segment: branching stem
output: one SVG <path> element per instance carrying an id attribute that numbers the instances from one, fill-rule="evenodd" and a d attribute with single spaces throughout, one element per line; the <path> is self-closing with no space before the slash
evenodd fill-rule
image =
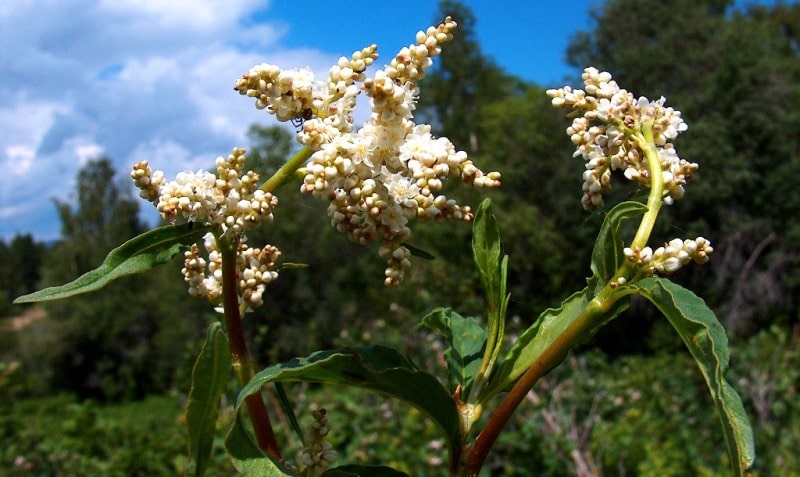
<path id="1" fill-rule="evenodd" d="M 470 449 L 462 468 L 464 476 L 471 477 L 477 476 L 490 450 L 503 428 L 535 383 L 569 352 L 587 332 L 597 325 L 597 321 L 621 298 L 631 293 L 630 289 L 620 289 L 606 285 L 578 316 L 531 365 L 515 384 L 494 412 Z M 664 184 L 661 166 L 652 131 L 652 122 L 645 122 L 641 127 L 641 134 L 632 134 L 633 138 L 644 153 L 651 182 L 650 192 L 647 204 L 648 208 L 631 243 L 631 248 L 640 250 L 646 246 L 653 229 L 663 201 Z M 614 277 L 627 276 L 630 265 L 627 261 L 622 264 Z"/>

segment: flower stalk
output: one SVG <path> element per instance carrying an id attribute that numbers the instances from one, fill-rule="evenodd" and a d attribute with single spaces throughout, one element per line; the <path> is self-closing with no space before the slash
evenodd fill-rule
<path id="1" fill-rule="evenodd" d="M 630 247 L 642 249 L 646 246 L 655 224 L 659 212 L 663 203 L 664 181 L 657 149 L 654 143 L 653 132 L 653 123 L 650 121 L 645 121 L 641 128 L 641 135 L 634 135 L 635 140 L 642 151 L 644 152 L 650 177 L 650 192 L 648 198 L 647 205 L 648 209 L 643 218 L 631 243 Z"/>
<path id="2" fill-rule="evenodd" d="M 634 263 L 625 259 L 620 265 L 614 276 L 580 314 L 529 367 L 503 399 L 469 450 L 461 475 L 468 477 L 477 476 L 491 448 L 508 421 L 534 385 L 551 369 L 576 345 L 601 322 L 606 314 L 617 301 L 633 292 L 631 288 L 619 287 L 617 277 L 627 277 Z M 640 126 L 640 132 L 630 130 L 628 134 L 645 156 L 645 166 L 650 179 L 650 191 L 647 204 L 648 208 L 640 223 L 631 245 L 640 249 L 645 247 L 653 230 L 657 217 L 663 203 L 664 182 L 661 164 L 653 135 L 653 121 L 645 119 Z"/>
<path id="3" fill-rule="evenodd" d="M 314 152 L 307 146 L 301 149 L 281 167 L 268 179 L 261 185 L 260 189 L 265 192 L 274 192 L 282 185 L 290 181 L 294 175 L 306 162 Z"/>
<path id="4" fill-rule="evenodd" d="M 232 360 L 232 366 L 238 382 L 242 386 L 246 385 L 254 374 L 243 330 L 239 304 L 239 293 L 237 287 L 239 281 L 236 264 L 237 257 L 236 244 L 220 239 L 220 249 L 222 257 L 223 299 L 224 316 L 227 334 Z M 276 459 L 281 459 L 279 448 L 265 404 L 260 394 L 253 394 L 245 397 L 245 404 L 248 411 L 259 447 L 270 456 Z"/>

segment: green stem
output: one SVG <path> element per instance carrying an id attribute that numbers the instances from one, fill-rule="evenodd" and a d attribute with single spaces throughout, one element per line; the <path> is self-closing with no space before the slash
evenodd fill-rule
<path id="1" fill-rule="evenodd" d="M 638 249 L 640 250 L 646 246 L 655 224 L 659 212 L 663 202 L 664 183 L 661 165 L 655 145 L 652 130 L 652 123 L 647 122 L 641 126 L 642 134 L 633 136 L 641 150 L 644 152 L 647 163 L 650 176 L 650 191 L 647 204 L 648 210 L 642 220 L 635 236 L 630 246 L 634 250 Z"/>
<path id="2" fill-rule="evenodd" d="M 236 244 L 218 237 L 218 245 L 221 252 L 222 266 L 223 306 L 227 335 L 232 357 L 232 367 L 240 385 L 244 386 L 252 377 L 254 373 L 244 335 L 241 316 L 239 307 L 238 280 L 236 262 L 237 257 Z M 245 402 L 253 427 L 259 447 L 269 455 L 277 460 L 281 459 L 279 447 L 261 394 L 257 393 L 247 396 Z"/>
<path id="3" fill-rule="evenodd" d="M 591 330 L 608 310 L 621 298 L 634 292 L 630 289 L 619 289 L 609 286 L 620 276 L 627 276 L 632 263 L 625 261 L 616 272 L 615 276 L 587 306 L 581 313 L 530 366 L 504 398 L 476 439 L 467 456 L 464 466 L 465 475 L 469 477 L 477 476 L 490 450 L 503 428 L 535 383 L 569 352 L 571 348 Z M 647 204 L 648 208 L 631 243 L 631 248 L 640 249 L 645 247 L 651 234 L 661 207 L 664 189 L 663 174 L 653 136 L 651 121 L 641 125 L 641 134 L 632 134 L 633 138 L 644 153 L 651 180 L 650 191 Z"/>
<path id="4" fill-rule="evenodd" d="M 282 166 L 267 180 L 263 183 L 260 189 L 266 192 L 273 192 L 279 188 L 282 185 L 290 181 L 296 171 L 302 167 L 311 156 L 314 151 L 307 147 L 304 147 L 299 151 Z"/>
<path id="5" fill-rule="evenodd" d="M 584 338 L 587 332 L 597 325 L 597 320 L 602 318 L 607 311 L 621 298 L 632 292 L 627 290 L 613 289 L 608 285 L 581 313 L 553 342 L 535 361 L 520 378 L 505 396 L 498 407 L 489 419 L 485 427 L 479 434 L 470 450 L 464 465 L 465 476 L 470 477 L 477 476 L 493 444 L 508 421 L 535 383 L 551 369 L 555 363 L 561 361 L 571 348 Z"/>
<path id="6" fill-rule="evenodd" d="M 486 348 L 478 370 L 475 376 L 471 391 L 469 395 L 464 397 L 466 402 L 473 402 L 474 396 L 479 396 L 486 384 L 495 362 L 500 351 L 503 332 L 503 323 L 504 317 L 499 316 L 500 314 L 499 310 L 493 309 L 494 306 L 490 299 L 489 305 L 487 339 Z M 464 429 L 466 433 L 470 429 Z"/>

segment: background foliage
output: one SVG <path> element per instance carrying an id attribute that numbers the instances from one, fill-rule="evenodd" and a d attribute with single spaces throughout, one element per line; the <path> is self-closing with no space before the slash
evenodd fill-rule
<path id="1" fill-rule="evenodd" d="M 799 475 L 800 411 L 797 343 L 800 338 L 800 225 L 800 174 L 800 5 L 780 4 L 735 10 L 730 1 L 610 0 L 594 9 L 592 29 L 576 33 L 566 54 L 578 73 L 586 64 L 610 71 L 621 86 L 654 99 L 662 95 L 685 116 L 690 128 L 677 142 L 679 154 L 702 165 L 681 201 L 665 210 L 655 240 L 704 235 L 715 244 L 714 258 L 702 269 L 688 267 L 675 278 L 707 300 L 733 336 L 732 382 L 742 394 L 755 425 L 761 475 Z M 42 286 L 63 283 L 98 265 L 109 249 L 144 230 L 138 204 L 105 158 L 88 163 L 77 177 L 75 198 L 55 203 L 62 221 L 62 237 L 56 244 L 43 244 L 26 235 L 0 245 L 0 473 L 13 475 L 172 475 L 186 467 L 184 433 L 178 419 L 193 360 L 207 325 L 214 318 L 203 301 L 188 298 L 176 263 L 115 283 L 103 292 L 55 303 L 43 309 L 10 305 L 13 298 Z M 663 319 L 643 302 L 634 302 L 632 308 L 534 389 L 488 463 L 492 475 L 724 475 L 725 459 L 702 379 Z M 422 85 L 423 93 L 417 113 L 487 170 L 502 170 L 504 187 L 491 193 L 509 261 L 509 334 L 525 328 L 542 309 L 559 303 L 570 291 L 582 288 L 600 218 L 582 213 L 578 198 L 582 166 L 564 132 L 568 121 L 548 103 L 543 85 L 528 84 L 507 74 L 482 53 L 474 31 L 477 20 L 465 6 L 446 0 L 439 9 L 461 23 L 455 37 Z M 272 243 L 284 251 L 284 261 L 306 263 L 309 268 L 284 271 L 269 291 L 269 304 L 246 318 L 252 349 L 261 364 L 339 345 L 385 343 L 430 360 L 419 365 L 436 368 L 441 346 L 431 335 L 415 330 L 419 317 L 435 306 L 451 306 L 464 316 L 479 315 L 483 303 L 470 252 L 469 225 L 415 229 L 414 244 L 438 257 L 432 261 L 417 260 L 405 286 L 395 290 L 381 287 L 382 266 L 374 251 L 354 246 L 329 227 L 323 204 L 285 189 L 273 223 L 250 234 L 251 243 Z M 401 404 L 354 396 L 343 390 L 303 388 L 300 411 L 317 401 L 329 409 L 334 439 L 345 459 L 387 463 L 415 475 L 439 474 L 444 452 L 431 426 Z M 252 126 L 249 164 L 268 177 L 293 150 L 292 134 L 280 128 Z M 220 449 L 214 471 L 223 476 L 230 471 Z M 131 412 L 154 419 L 127 419 Z"/>

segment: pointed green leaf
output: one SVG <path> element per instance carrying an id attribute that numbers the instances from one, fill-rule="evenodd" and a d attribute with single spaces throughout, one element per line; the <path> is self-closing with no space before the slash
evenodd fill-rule
<path id="1" fill-rule="evenodd" d="M 61 299 L 98 290 L 112 281 L 124 276 L 143 272 L 169 261 L 177 255 L 189 245 L 196 242 L 207 232 L 209 228 L 193 224 L 184 224 L 175 226 L 170 225 L 154 229 L 129 240 L 110 252 L 102 264 L 97 268 L 64 285 L 48 288 L 17 298 L 13 303 L 27 303 Z"/>
<path id="2" fill-rule="evenodd" d="M 435 256 L 429 252 L 423 249 L 417 247 L 407 242 L 403 242 L 402 245 L 406 247 L 413 256 L 427 260 L 434 260 Z"/>
<path id="3" fill-rule="evenodd" d="M 305 358 L 297 358 L 285 363 L 274 365 L 264 369 L 255 375 L 240 392 L 237 401 L 237 408 L 243 403 L 246 396 L 259 392 L 262 386 L 272 381 L 304 381 L 360 387 L 388 395 L 407 402 L 429 416 L 445 433 L 453 459 L 457 459 L 458 444 L 460 440 L 459 417 L 455 401 L 435 377 L 417 368 L 396 350 L 382 346 L 373 346 L 316 352 Z"/>
<path id="4" fill-rule="evenodd" d="M 473 256 L 480 275 L 482 285 L 487 294 L 487 300 L 491 303 L 499 304 L 504 296 L 499 299 L 495 296 L 500 290 L 501 278 L 501 245 L 498 227 L 494 216 L 491 211 L 491 199 L 485 199 L 481 204 L 476 213 L 473 225 Z"/>
<path id="5" fill-rule="evenodd" d="M 349 464 L 326 470 L 321 477 L 409 477 L 406 473 L 396 470 L 386 466 L 374 466 L 353 464 Z"/>
<path id="6" fill-rule="evenodd" d="M 647 201 L 650 190 L 648 188 L 637 186 L 634 190 L 627 191 L 612 198 L 604 200 L 605 205 L 595 210 L 584 219 L 584 223 L 588 222 L 600 217 L 604 217 L 607 212 L 619 204 L 627 201 L 644 203 Z"/>
<path id="7" fill-rule="evenodd" d="M 427 327 L 441 334 L 449 345 L 443 353 L 448 366 L 448 381 L 452 393 L 459 384 L 462 389 L 461 396 L 467 396 L 482 358 L 487 338 L 486 331 L 473 317 L 465 318 L 449 308 L 437 308 L 421 319 L 420 326 Z"/>
<path id="8" fill-rule="evenodd" d="M 473 258 L 478 269 L 482 285 L 488 305 L 486 343 L 484 354 L 478 367 L 476 379 L 481 393 L 485 390 L 485 384 L 487 379 L 492 373 L 502 350 L 505 322 L 507 307 L 510 297 L 507 293 L 507 275 L 508 257 L 502 255 L 502 250 L 498 225 L 492 211 L 491 199 L 485 199 L 481 204 L 475 216 L 473 227 Z"/>
<path id="9" fill-rule="evenodd" d="M 273 460 L 260 449 L 244 425 L 242 416 L 239 412 L 225 440 L 225 447 L 235 468 L 246 477 L 283 477 L 293 475 L 290 470 Z"/>
<path id="10" fill-rule="evenodd" d="M 755 453 L 752 429 L 740 397 L 724 377 L 729 365 L 728 341 L 724 329 L 712 311 L 703 300 L 692 292 L 664 278 L 653 277 L 642 280 L 635 284 L 639 292 L 656 306 L 666 317 L 677 331 L 696 361 L 707 383 L 714 403 L 718 411 L 730 457 L 737 476 L 747 476 L 754 463 Z"/>
<path id="11" fill-rule="evenodd" d="M 572 295 L 563 301 L 559 308 L 545 310 L 531 327 L 526 330 L 517 340 L 502 361 L 492 378 L 488 390 L 484 395 L 489 398 L 508 388 L 544 353 L 553 345 L 556 340 L 561 339 L 566 330 L 580 318 L 584 318 L 583 314 L 591 302 L 588 288 Z M 615 302 L 611 307 L 600 315 L 593 318 L 594 326 L 586 330 L 583 335 L 572 340 L 569 347 L 565 348 L 559 359 L 553 362 L 553 366 L 559 364 L 566 356 L 569 349 L 591 338 L 598 328 L 617 316 L 628 307 L 630 300 L 625 297 Z"/>
<path id="12" fill-rule="evenodd" d="M 617 204 L 606 216 L 595 243 L 592 255 L 591 269 L 594 275 L 590 281 L 590 287 L 595 293 L 611 279 L 624 258 L 623 253 L 623 241 L 619 234 L 619 228 L 624 220 L 644 214 L 647 209 L 646 205 L 636 202 L 628 202 Z"/>
<path id="13" fill-rule="evenodd" d="M 190 442 L 190 450 L 195 462 L 195 476 L 202 476 L 206 470 L 209 460 L 215 432 L 215 426 L 219 411 L 220 399 L 226 388 L 230 377 L 231 363 L 231 355 L 225 334 L 219 322 L 215 322 L 210 325 L 207 332 L 207 338 L 195 363 L 192 373 L 192 384 L 186 408 L 186 416 Z"/>

